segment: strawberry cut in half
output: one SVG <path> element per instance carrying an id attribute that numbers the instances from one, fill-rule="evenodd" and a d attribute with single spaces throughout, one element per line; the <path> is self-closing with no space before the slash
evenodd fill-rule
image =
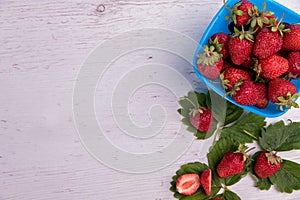
<path id="1" fill-rule="evenodd" d="M 200 179 L 201 184 L 207 196 L 210 196 L 211 195 L 211 191 L 212 177 L 212 173 L 211 169 L 207 168 L 209 169 L 206 169 L 206 170 L 202 172 Z"/>
<path id="2" fill-rule="evenodd" d="M 184 174 L 179 177 L 176 182 L 176 188 L 178 192 L 179 193 L 184 195 L 189 196 L 193 195 L 199 188 L 201 184 L 200 182 L 200 178 L 198 174 Z"/>

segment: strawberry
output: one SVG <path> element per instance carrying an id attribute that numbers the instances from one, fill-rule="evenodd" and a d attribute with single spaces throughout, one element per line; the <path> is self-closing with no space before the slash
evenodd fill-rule
<path id="1" fill-rule="evenodd" d="M 300 75 L 300 52 L 298 51 L 294 51 L 296 52 L 291 52 L 288 54 L 287 59 L 289 63 L 289 67 L 288 72 L 297 77 L 299 77 Z"/>
<path id="2" fill-rule="evenodd" d="M 209 169 L 207 169 L 203 172 L 202 173 L 200 178 L 200 182 L 205 192 L 209 197 L 211 193 L 212 176 L 212 174 L 211 169 L 207 168 Z"/>
<path id="3" fill-rule="evenodd" d="M 253 44 L 253 35 L 249 32 L 245 32 L 243 28 L 242 31 L 240 31 L 236 28 L 235 27 L 235 32 L 229 40 L 228 44 L 229 54 L 232 61 L 234 65 L 240 65 L 244 63 L 251 56 Z"/>
<path id="4" fill-rule="evenodd" d="M 227 33 L 220 32 L 215 34 L 210 38 L 209 42 L 212 46 L 213 45 L 218 53 L 222 54 L 223 57 L 222 58 L 224 59 L 228 57 L 228 48 L 227 44 L 229 39 L 229 35 L 225 34 Z"/>
<path id="5" fill-rule="evenodd" d="M 211 47 L 205 46 L 204 49 L 205 52 L 198 55 L 198 57 L 197 66 L 200 73 L 204 76 L 209 79 L 214 80 L 218 78 L 223 66 L 223 62 L 222 55 L 214 51 L 215 49 L 212 45 Z"/>
<path id="6" fill-rule="evenodd" d="M 288 26 L 290 30 L 290 32 L 286 32 L 283 37 L 283 48 L 287 50 L 294 51 L 300 51 L 300 24 L 293 24 Z"/>
<path id="7" fill-rule="evenodd" d="M 197 191 L 201 184 L 200 183 L 200 178 L 198 174 L 184 174 L 179 177 L 176 182 L 176 188 L 178 192 L 179 193 L 187 196 L 191 196 L 192 195 Z"/>
<path id="8" fill-rule="evenodd" d="M 214 198 L 211 200 L 224 200 L 222 198 L 218 197 Z"/>
<path id="9" fill-rule="evenodd" d="M 283 107 L 289 108 L 293 107 L 297 108 L 299 107 L 298 105 L 294 100 L 300 96 L 300 94 L 296 94 L 296 87 L 294 84 L 287 80 L 281 78 L 278 78 L 274 79 L 269 82 L 268 91 L 268 97 L 270 101 L 276 104 L 280 105 L 280 109 L 283 110 Z"/>
<path id="10" fill-rule="evenodd" d="M 258 66 L 259 72 L 258 72 L 260 77 L 270 80 L 278 77 L 282 75 L 287 72 L 289 67 L 288 60 L 282 57 L 275 54 L 271 56 L 266 59 L 262 60 L 259 61 Z"/>
<path id="11" fill-rule="evenodd" d="M 233 6 L 232 10 L 231 11 L 230 10 L 231 14 L 225 18 L 227 19 L 231 18 L 236 26 L 239 27 L 245 26 L 247 24 L 251 17 L 250 18 L 249 12 L 252 10 L 253 4 L 247 0 L 241 0 Z M 227 8 L 226 4 L 225 7 Z"/>
<path id="12" fill-rule="evenodd" d="M 212 126 L 212 122 L 213 118 L 211 110 L 207 108 L 201 107 L 197 109 L 193 109 L 190 113 L 190 115 L 189 119 L 191 124 L 197 129 L 202 132 L 206 133 L 210 131 Z"/>
<path id="13" fill-rule="evenodd" d="M 255 41 L 253 50 L 253 54 L 260 59 L 265 59 L 273 55 L 279 51 L 282 48 L 283 44 L 283 33 L 289 31 L 289 29 L 285 29 L 285 25 L 281 23 L 282 19 L 278 22 L 276 18 L 271 18 L 269 23 L 271 25 L 261 30 L 257 35 Z"/>
<path id="14" fill-rule="evenodd" d="M 248 157 L 246 154 L 247 147 L 243 145 L 240 145 L 238 151 L 234 152 L 229 152 L 225 154 L 217 166 L 216 170 L 219 177 L 224 178 L 241 173 L 244 170 L 245 162 L 246 161 Z"/>
<path id="15" fill-rule="evenodd" d="M 257 107 L 262 109 L 267 107 L 268 103 L 267 87 L 265 83 L 259 82 L 261 83 L 255 83 L 258 93 L 258 97 L 259 97 L 256 105 Z"/>
<path id="16" fill-rule="evenodd" d="M 254 169 L 255 174 L 259 177 L 262 178 L 266 178 L 277 172 L 281 167 L 281 158 L 277 156 L 276 155 L 274 152 L 261 152 L 258 156 L 255 162 Z"/>
<path id="17" fill-rule="evenodd" d="M 253 82 L 249 81 L 245 80 L 247 81 L 242 81 L 238 84 L 237 84 L 235 88 L 230 91 L 230 95 L 231 94 L 233 99 L 239 104 L 244 105 L 256 105 L 259 99 L 259 94 L 256 86 Z"/>
<path id="18" fill-rule="evenodd" d="M 243 80 L 241 81 L 247 80 L 251 81 L 251 78 L 248 72 L 244 70 L 236 68 L 230 67 L 224 70 L 224 71 L 220 76 L 223 85 L 225 89 L 231 90 L 236 84 L 238 81 Z"/>
<path id="19" fill-rule="evenodd" d="M 251 69 L 254 65 L 257 60 L 258 59 L 253 58 L 252 54 L 251 56 L 247 58 L 247 60 L 242 63 L 241 66 L 242 67 L 246 69 Z"/>
<path id="20" fill-rule="evenodd" d="M 230 62 L 224 61 L 223 64 L 222 71 L 223 71 L 228 68 L 233 66 L 229 63 Z"/>

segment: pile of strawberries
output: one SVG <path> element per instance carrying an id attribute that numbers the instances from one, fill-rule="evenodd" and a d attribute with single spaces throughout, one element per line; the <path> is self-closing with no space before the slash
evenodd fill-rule
<path id="1" fill-rule="evenodd" d="M 284 108 L 298 107 L 294 100 L 300 96 L 296 91 L 296 85 L 289 80 L 300 77 L 300 24 L 295 24 L 281 23 L 284 16 L 280 19 L 276 18 L 273 12 L 266 10 L 266 3 L 262 10 L 247 0 L 242 0 L 231 8 L 225 7 L 232 13 L 226 18 L 232 21 L 228 27 L 232 34 L 228 34 L 221 32 L 215 33 L 209 40 L 209 46 L 204 46 L 204 52 L 199 54 L 197 62 L 198 71 L 208 79 L 213 80 L 220 78 L 223 86 L 227 92 L 238 104 L 256 106 L 263 109 L 268 106 L 269 100 L 273 103 L 278 104 L 281 110 Z"/>

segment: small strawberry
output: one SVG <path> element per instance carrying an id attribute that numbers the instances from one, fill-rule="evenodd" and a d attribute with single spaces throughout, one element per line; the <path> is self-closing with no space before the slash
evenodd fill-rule
<path id="1" fill-rule="evenodd" d="M 246 31 L 246 33 L 243 28 L 242 31 L 240 31 L 236 28 L 235 27 L 235 32 L 229 40 L 228 44 L 229 54 L 232 61 L 234 65 L 240 65 L 244 63 L 250 56 L 251 58 L 253 44 L 253 40 L 254 38 L 251 32 Z"/>
<path id="2" fill-rule="evenodd" d="M 222 83 L 224 87 L 224 89 L 226 89 L 230 90 L 235 86 L 237 82 L 241 80 L 243 81 L 248 80 L 249 80 L 250 82 L 251 78 L 248 72 L 244 70 L 236 68 L 230 67 L 224 70 L 224 71 L 220 76 Z"/>
<path id="3" fill-rule="evenodd" d="M 266 59 L 262 60 L 260 60 L 258 64 L 259 74 L 260 77 L 270 80 L 278 77 L 282 75 L 287 72 L 289 67 L 288 60 L 282 57 L 275 54 L 271 56 Z"/>
<path id="4" fill-rule="evenodd" d="M 250 18 L 249 12 L 252 10 L 253 4 L 247 0 L 241 0 L 233 6 L 232 10 L 228 9 L 231 13 L 231 14 L 226 17 L 226 19 L 230 19 L 231 18 L 236 26 L 239 27 L 245 26 L 247 24 L 251 17 Z M 227 9 L 226 3 L 225 6 Z"/>
<path id="5" fill-rule="evenodd" d="M 247 147 L 243 145 L 240 145 L 238 151 L 234 152 L 229 152 L 225 154 L 217 166 L 216 170 L 219 177 L 224 178 L 241 173 L 244 170 L 245 162 L 246 161 L 248 157 L 246 153 Z"/>
<path id="6" fill-rule="evenodd" d="M 288 72 L 291 73 L 292 76 L 299 77 L 300 75 L 300 52 L 298 51 L 294 51 L 296 52 L 290 52 L 287 57 L 287 59 L 289 63 L 289 67 Z"/>
<path id="7" fill-rule="evenodd" d="M 209 169 L 207 169 L 203 172 L 202 173 L 200 179 L 201 184 L 206 194 L 206 195 L 210 196 L 211 192 L 212 177 L 212 173 L 211 169 L 207 168 Z"/>
<path id="8" fill-rule="evenodd" d="M 256 105 L 257 107 L 262 109 L 267 107 L 268 103 L 268 100 L 267 87 L 265 83 L 259 82 L 260 83 L 255 83 L 257 90 L 259 94 L 258 96 L 259 96 L 258 100 Z"/>
<path id="9" fill-rule="evenodd" d="M 218 197 L 214 198 L 211 200 L 224 200 L 222 198 Z"/>
<path id="10" fill-rule="evenodd" d="M 281 167 L 281 158 L 277 156 L 276 155 L 274 152 L 261 152 L 258 156 L 255 162 L 254 169 L 255 174 L 259 177 L 262 178 L 266 178 L 277 172 Z"/>
<path id="11" fill-rule="evenodd" d="M 212 45 L 211 47 L 205 46 L 204 49 L 205 52 L 199 54 L 198 57 L 197 66 L 200 73 L 204 76 L 209 79 L 214 80 L 218 78 L 223 66 L 223 62 L 222 55 L 216 52 L 215 53 L 215 49 Z"/>
<path id="12" fill-rule="evenodd" d="M 206 133 L 210 131 L 212 126 L 213 116 L 211 110 L 207 108 L 201 107 L 199 108 L 195 108 L 191 110 L 189 119 L 191 124 L 197 129 L 202 132 Z"/>
<path id="13" fill-rule="evenodd" d="M 278 78 L 274 79 L 269 82 L 268 91 L 268 97 L 270 101 L 276 104 L 280 105 L 280 110 L 283 110 L 283 107 L 290 108 L 292 107 L 299 108 L 299 106 L 294 100 L 300 96 L 300 94 L 297 94 L 296 91 L 296 87 L 294 84 L 287 80 L 281 78 Z"/>
<path id="14" fill-rule="evenodd" d="M 179 193 L 187 196 L 191 196 L 192 195 L 197 191 L 201 184 L 200 183 L 200 178 L 198 174 L 184 174 L 179 177 L 176 182 L 176 188 L 178 192 Z"/>
<path id="15" fill-rule="evenodd" d="M 253 48 L 253 55 L 260 59 L 265 59 L 273 55 L 279 51 L 282 47 L 283 43 L 283 32 L 288 31 L 282 23 L 281 25 L 281 21 L 278 23 L 276 23 L 276 19 L 271 19 L 270 22 L 270 26 L 267 27 L 261 30 L 257 35 L 255 39 L 254 47 Z"/>
<path id="16" fill-rule="evenodd" d="M 253 82 L 249 81 L 245 80 L 247 81 L 241 81 L 230 91 L 230 95 L 231 93 L 233 99 L 239 104 L 244 105 L 256 105 L 259 99 L 259 94 L 256 86 Z"/>
<path id="17" fill-rule="evenodd" d="M 300 51 L 300 24 L 293 24 L 288 26 L 290 30 L 290 32 L 288 32 L 284 33 L 283 40 L 283 48 L 287 50 L 294 51 Z"/>
<path id="18" fill-rule="evenodd" d="M 222 54 L 223 57 L 222 58 L 224 59 L 228 57 L 228 46 L 227 44 L 229 39 L 229 35 L 226 35 L 228 34 L 221 32 L 219 32 L 215 34 L 210 38 L 209 43 L 214 46 L 217 52 L 221 54 Z"/>

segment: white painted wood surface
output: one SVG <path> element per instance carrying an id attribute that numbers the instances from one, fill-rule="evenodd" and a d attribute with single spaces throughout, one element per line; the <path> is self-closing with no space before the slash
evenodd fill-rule
<path id="1" fill-rule="evenodd" d="M 199 41 L 204 30 L 213 16 L 221 6 L 221 1 L 172 0 L 130 0 L 126 1 L 108 0 L 59 0 L 51 1 L 29 0 L 18 1 L 12 0 L 0 0 L 0 103 L 0 200 L 67 199 L 99 199 L 103 200 L 120 199 L 150 199 L 161 200 L 174 199 L 169 189 L 171 178 L 180 165 L 192 161 L 205 161 L 205 147 L 209 143 L 194 141 L 188 150 L 177 160 L 163 169 L 152 173 L 136 174 L 123 173 L 109 168 L 94 159 L 86 150 L 81 143 L 74 124 L 72 109 L 72 95 L 74 82 L 82 64 L 90 52 L 100 43 L 128 30 L 150 27 L 175 30 Z M 171 115 L 171 128 L 163 134 L 149 141 L 128 139 L 119 131 L 107 136 L 117 145 L 129 151 L 145 152 L 158 150 L 173 138 L 172 122 L 175 128 L 180 119 L 175 112 L 178 107 L 176 97 L 169 92 L 157 87 L 145 87 L 134 95 L 129 110 L 133 121 L 140 126 L 147 125 L 150 119 L 146 116 L 150 106 L 155 103 L 161 103 Z M 119 68 L 138 63 L 143 64 L 151 61 L 158 63 L 165 62 L 181 71 L 197 87 L 204 87 L 195 77 L 190 66 L 185 62 L 166 53 L 152 50 L 141 50 L 118 61 L 111 67 Z M 272 189 L 268 191 L 259 191 L 253 187 L 254 183 L 248 176 L 232 189 L 244 199 L 300 199 L 300 191 L 290 194 L 281 194 Z M 300 13 L 300 2 L 296 0 L 279 0 L 277 1 Z M 299 111 L 293 110 L 282 117 L 300 121 Z M 300 151 L 283 154 L 290 159 L 300 163 Z M 96 99 L 104 98 L 109 89 L 97 90 Z M 115 125 L 113 121 L 107 121 L 105 125 L 112 129 Z M 111 82 L 118 80 L 111 75 Z M 98 112 L 106 112 L 100 106 Z M 118 142 L 120 137 L 123 142 Z"/>

